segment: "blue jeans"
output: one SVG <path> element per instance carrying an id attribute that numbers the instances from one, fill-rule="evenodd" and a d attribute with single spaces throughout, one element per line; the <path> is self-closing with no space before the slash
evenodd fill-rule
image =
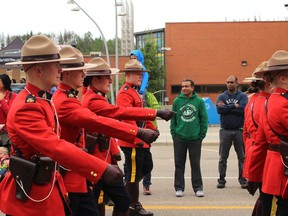
<path id="1" fill-rule="evenodd" d="M 221 181 L 225 180 L 227 167 L 227 160 L 229 156 L 230 149 L 232 145 L 233 144 L 235 152 L 236 152 L 238 160 L 238 171 L 239 171 L 238 175 L 238 179 L 240 183 L 244 179 L 242 176 L 244 160 L 245 153 L 244 152 L 244 148 L 243 137 L 242 135 L 243 131 L 239 129 L 232 130 L 230 129 L 221 129 L 219 132 L 220 141 L 219 152 L 219 160 L 218 167 L 219 175 L 220 179 L 217 181 Z"/>

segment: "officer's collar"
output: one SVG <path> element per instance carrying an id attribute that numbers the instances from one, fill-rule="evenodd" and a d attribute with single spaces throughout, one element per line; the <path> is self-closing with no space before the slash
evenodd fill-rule
<path id="1" fill-rule="evenodd" d="M 90 89 L 95 93 L 104 97 L 107 95 L 101 91 L 100 91 L 96 88 L 92 86 L 90 86 Z"/>

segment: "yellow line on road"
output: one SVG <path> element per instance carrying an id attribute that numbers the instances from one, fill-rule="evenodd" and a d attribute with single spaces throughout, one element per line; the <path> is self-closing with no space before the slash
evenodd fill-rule
<path id="1" fill-rule="evenodd" d="M 222 210 L 237 209 L 253 209 L 253 206 L 145 206 L 147 205 L 143 206 L 145 209 L 154 210 L 188 210 L 195 209 L 193 210 L 201 209 L 201 210 L 205 209 L 209 210 L 218 209 Z M 109 210 L 109 207 L 108 208 Z"/>

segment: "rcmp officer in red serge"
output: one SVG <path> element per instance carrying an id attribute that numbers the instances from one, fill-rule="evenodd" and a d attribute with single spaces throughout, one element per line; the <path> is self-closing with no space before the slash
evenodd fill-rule
<path id="1" fill-rule="evenodd" d="M 256 139 L 251 156 L 248 173 L 248 192 L 253 195 L 262 181 L 262 191 L 267 194 L 275 195 L 277 199 L 277 215 L 288 215 L 288 174 L 287 170 L 288 146 L 287 142 L 288 134 L 288 99 L 287 95 L 288 87 L 288 52 L 281 50 L 274 53 L 267 63 L 268 67 L 264 72 L 264 79 L 269 79 L 275 88 L 263 107 L 260 116 L 261 114 L 259 125 L 257 132 Z M 262 215 L 270 215 L 270 211 L 263 211 Z"/>
<path id="2" fill-rule="evenodd" d="M 137 126 L 132 128 L 131 125 L 119 122 L 110 118 L 104 118 L 96 115 L 88 109 L 82 107 L 80 102 L 77 97 L 77 88 L 82 87 L 85 76 L 84 70 L 94 66 L 90 64 L 85 64 L 82 53 L 77 49 L 71 46 L 66 46 L 59 50 L 61 57 L 76 58 L 72 60 L 59 63 L 63 69 L 62 78 L 57 90 L 53 95 L 52 99 L 55 105 L 61 128 L 61 138 L 62 138 L 72 143 L 81 148 L 86 148 L 84 139 L 83 128 L 89 131 L 95 132 L 96 131 L 110 136 L 112 135 L 118 138 L 130 140 L 130 131 L 138 130 Z M 64 180 L 70 202 L 70 206 L 73 214 L 80 216 L 93 215 L 98 215 L 96 201 L 92 192 L 85 182 L 85 179 L 80 177 L 77 173 L 68 171 L 65 175 Z M 111 182 L 102 180 L 111 185 L 119 181 Z M 145 140 L 149 139 L 149 134 L 146 135 Z M 154 131 L 155 138 L 158 136 Z M 98 181 L 98 178 L 94 183 Z"/>
<path id="3" fill-rule="evenodd" d="M 66 191 L 62 177 L 57 170 L 58 163 L 76 172 L 93 183 L 100 176 L 108 181 L 112 181 L 123 178 L 120 170 L 95 157 L 90 155 L 68 142 L 59 138 L 60 134 L 59 129 L 58 118 L 53 104 L 47 91 L 59 84 L 61 73 L 60 61 L 71 60 L 60 58 L 59 51 L 55 44 L 47 37 L 43 35 L 37 35 L 31 37 L 23 46 L 21 52 L 21 61 L 10 64 L 21 64 L 27 76 L 27 83 L 25 89 L 18 94 L 8 114 L 7 121 L 7 129 L 12 142 L 12 150 L 10 162 L 10 173 L 7 174 L 0 184 L 0 210 L 7 215 L 63 216 L 65 215 L 65 206 Z M 129 137 L 132 142 L 135 139 L 137 131 L 130 131 Z"/>
<path id="4" fill-rule="evenodd" d="M 153 164 L 151 152 L 149 151 L 150 145 L 140 140 L 136 140 L 135 142 L 127 142 L 123 140 L 118 140 L 118 143 L 122 150 L 125 156 L 125 169 L 126 187 L 130 196 L 131 202 L 129 211 L 129 215 L 141 216 L 143 215 L 152 216 L 153 214 L 152 212 L 148 212 L 144 209 L 139 201 L 139 183 L 145 175 L 151 171 L 153 167 Z M 141 85 L 142 77 L 142 73 L 147 71 L 142 69 L 142 65 L 138 60 L 132 59 L 125 63 L 125 69 L 121 71 L 125 72 L 126 81 L 120 90 L 117 96 L 116 101 L 118 106 L 127 107 L 144 107 L 144 103 L 142 99 L 137 90 L 137 87 Z M 149 128 L 157 130 L 151 121 L 144 121 L 126 120 L 122 121 L 145 128 Z"/>
<path id="5" fill-rule="evenodd" d="M 263 72 L 267 67 L 267 61 L 263 61 L 254 71 L 251 77 L 245 78 L 243 82 L 251 82 L 251 86 L 257 93 L 250 97 L 249 101 L 245 108 L 245 117 L 243 131 L 243 137 L 245 148 L 245 157 L 243 169 L 243 177 L 249 180 L 249 166 L 256 138 L 257 131 L 259 126 L 260 116 L 261 111 L 264 106 L 265 102 L 270 95 L 272 89 L 270 81 L 263 77 Z M 255 204 L 252 215 L 260 215 L 264 212 L 267 212 L 267 215 L 270 215 L 271 209 L 272 200 L 273 196 L 265 193 L 260 190 L 259 189 L 260 195 Z"/>
<path id="6" fill-rule="evenodd" d="M 111 75 L 115 75 L 119 70 L 111 67 L 101 58 L 95 58 L 89 61 L 89 64 L 93 64 L 96 65 L 92 68 L 87 69 L 85 81 L 84 82 L 88 89 L 82 100 L 82 104 L 98 115 L 104 116 L 121 120 L 134 120 L 132 121 L 154 120 L 158 116 L 168 121 L 172 116 L 173 112 L 169 110 L 157 110 L 148 108 L 136 107 L 127 107 L 111 105 L 107 100 L 106 95 L 110 90 L 109 86 L 112 82 L 112 78 Z M 113 185 L 109 185 L 102 181 L 99 181 L 96 187 L 97 189 L 95 192 L 97 198 L 101 188 L 115 204 L 113 214 L 113 216 L 121 216 L 128 215 L 129 205 L 129 197 L 124 186 L 123 181 L 121 181 L 117 184 Z M 94 151 L 95 156 L 107 161 L 107 162 L 114 163 L 113 153 L 108 151 L 114 149 L 116 144 L 114 138 L 109 138 L 110 142 L 104 150 L 101 146 L 103 143 L 97 145 Z"/>

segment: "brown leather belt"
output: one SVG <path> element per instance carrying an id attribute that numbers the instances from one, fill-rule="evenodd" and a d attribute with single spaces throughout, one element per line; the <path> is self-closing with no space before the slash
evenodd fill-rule
<path id="1" fill-rule="evenodd" d="M 269 148 L 267 148 L 271 151 L 280 152 L 280 145 L 278 144 L 269 144 Z"/>

